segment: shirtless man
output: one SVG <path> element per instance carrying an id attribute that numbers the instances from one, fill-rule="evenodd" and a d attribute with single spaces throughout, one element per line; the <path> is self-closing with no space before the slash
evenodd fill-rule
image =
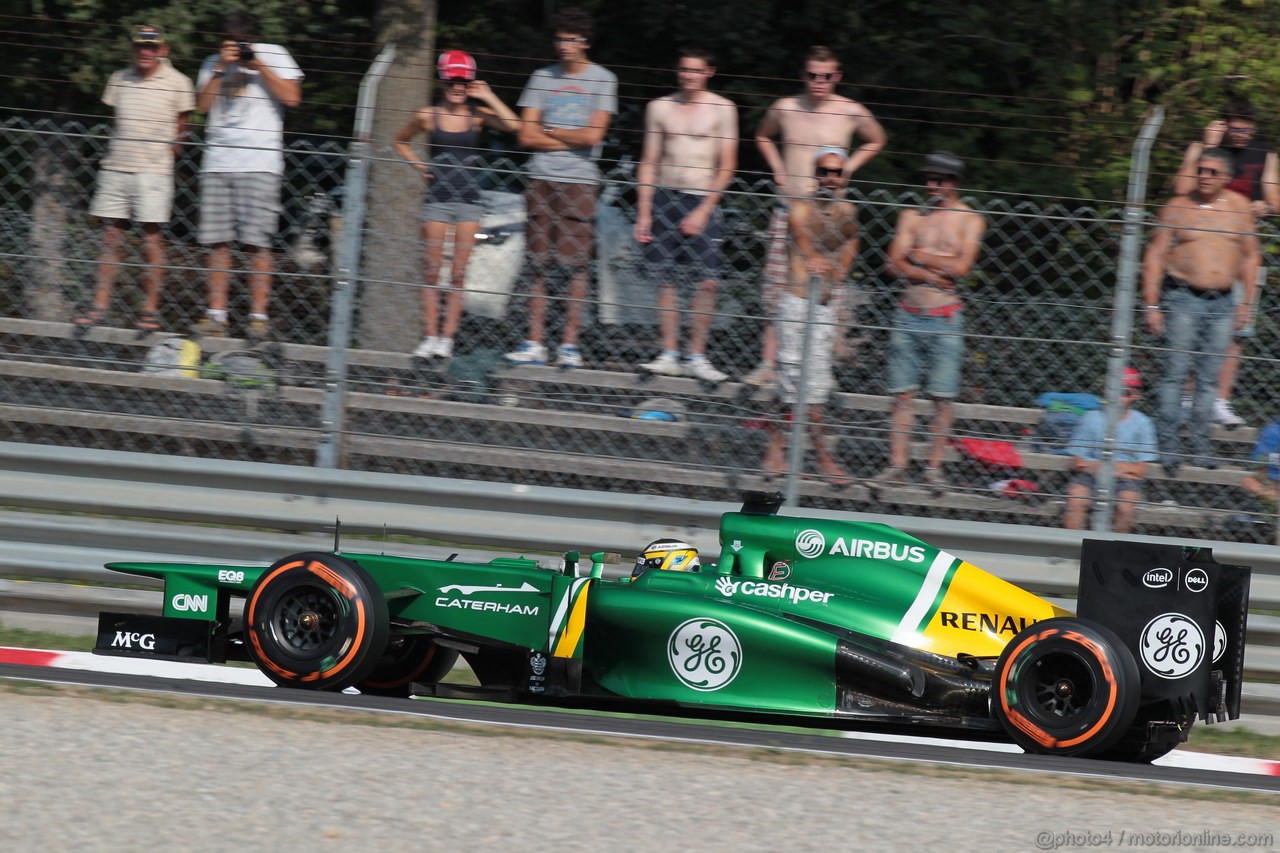
<path id="1" fill-rule="evenodd" d="M 756 144 L 772 171 L 777 194 L 787 202 L 776 209 L 770 223 L 768 256 L 765 264 L 762 299 L 766 312 L 773 313 L 781 289 L 787 287 L 787 214 L 791 200 L 812 195 L 817 185 L 811 166 L 816 152 L 826 146 L 848 150 L 855 135 L 864 141 L 845 162 L 842 173 L 845 181 L 884 148 L 887 135 L 866 106 L 835 93 L 836 87 L 842 78 L 840 62 L 827 47 L 815 46 L 809 49 L 802 74 L 805 89 L 803 94 L 779 99 L 770 107 L 755 134 Z M 767 384 L 771 380 L 777 347 L 775 331 L 770 323 L 764 330 L 760 366 L 747 379 L 754 384 Z"/>
<path id="2" fill-rule="evenodd" d="M 738 128 L 737 109 L 731 101 L 707 90 L 716 70 L 712 53 L 697 47 L 685 47 L 677 55 L 677 92 L 651 101 L 646 108 L 643 150 L 637 173 L 637 217 L 633 234 L 644 245 L 647 266 L 659 283 L 658 306 L 663 350 L 658 357 L 640 367 L 648 373 L 671 376 L 686 375 L 709 382 L 722 382 L 727 375 L 713 366 L 704 353 L 713 316 L 720 254 L 720 224 L 716 215 L 721 196 L 734 174 L 737 163 Z M 687 358 L 681 365 L 679 301 L 677 283 L 696 282 Z"/>
<path id="3" fill-rule="evenodd" d="M 958 198 L 958 182 L 963 176 L 964 161 L 947 151 L 935 151 L 926 157 L 921 169 L 928 197 L 921 209 L 904 209 L 898 219 L 897 230 L 889 251 L 888 271 L 905 281 L 889 342 L 889 393 L 894 396 L 890 420 L 890 464 L 872 483 L 878 486 L 906 483 L 910 444 L 915 419 L 914 399 L 923 382 L 924 392 L 936 402 L 930 433 L 932 442 L 922 481 L 936 493 L 946 484 L 940 470 L 953 421 L 953 401 L 959 389 L 964 343 L 963 305 L 955 286 L 969 273 L 978 255 L 985 226 L 983 217 Z"/>
<path id="4" fill-rule="evenodd" d="M 833 359 L 848 355 L 842 331 L 848 328 L 846 279 L 858 252 L 860 237 L 856 206 L 844 198 L 846 157 L 844 148 L 820 148 L 814 161 L 817 189 L 810 198 L 795 200 L 789 218 L 789 287 L 779 295 L 777 314 L 779 400 L 794 410 L 799 394 L 799 379 L 803 361 L 805 334 L 811 335 L 804 401 L 808 405 L 807 422 L 811 424 L 815 456 L 820 475 L 834 488 L 842 488 L 851 482 L 850 476 L 838 463 L 826 441 L 822 408 L 836 384 L 832 369 Z M 767 429 L 769 439 L 763 463 L 766 480 L 784 473 L 786 436 L 776 421 L 769 421 Z M 811 278 L 817 280 L 813 327 L 807 330 Z"/>
<path id="5" fill-rule="evenodd" d="M 1226 104 L 1220 117 L 1210 122 L 1203 132 L 1203 142 L 1189 143 L 1174 184 L 1175 195 L 1189 194 L 1196 186 L 1198 160 L 1204 150 L 1221 147 L 1233 155 L 1233 176 L 1226 188 L 1250 199 L 1252 212 L 1258 221 L 1280 210 L 1280 165 L 1275 151 L 1256 138 L 1257 127 L 1254 107 L 1246 97 L 1232 97 Z M 1231 429 L 1246 423 L 1234 411 L 1231 402 L 1245 341 L 1253 334 L 1252 328 L 1266 275 L 1266 264 L 1260 264 L 1254 299 L 1248 304 L 1250 321 L 1233 335 L 1218 375 L 1218 393 L 1213 408 L 1213 420 Z M 1234 289 L 1237 302 L 1243 301 L 1244 287 L 1238 281 Z"/>
<path id="6" fill-rule="evenodd" d="M 1218 467 L 1211 455 L 1209 437 L 1212 407 L 1216 396 L 1215 380 L 1232 334 L 1249 322 L 1249 307 L 1255 299 L 1260 256 L 1249 199 L 1226 188 L 1233 175 L 1233 158 L 1229 152 L 1213 148 L 1199 155 L 1196 187 L 1187 194 L 1176 196 L 1161 209 L 1157 227 L 1145 253 L 1142 280 L 1145 322 L 1152 333 L 1165 336 L 1165 369 L 1158 388 L 1158 436 L 1164 471 L 1172 477 L 1182 460 L 1179 430 L 1181 391 L 1189 369 L 1195 369 L 1195 391 L 1188 423 L 1188 451 L 1204 468 Z M 1233 308 L 1232 289 L 1236 280 L 1244 283 L 1244 299 Z"/>

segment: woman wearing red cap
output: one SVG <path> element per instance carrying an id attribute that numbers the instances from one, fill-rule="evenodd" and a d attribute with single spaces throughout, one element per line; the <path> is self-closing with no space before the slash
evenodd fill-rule
<path id="1" fill-rule="evenodd" d="M 476 79 L 476 61 L 466 52 L 452 50 L 444 52 L 437 63 L 443 92 L 440 103 L 420 109 L 395 137 L 395 148 L 402 157 L 417 168 L 427 182 L 422 215 L 425 250 L 423 305 L 424 339 L 414 351 L 415 358 L 447 358 L 452 355 L 454 339 L 463 312 L 465 273 L 483 212 L 479 176 L 480 131 L 483 127 L 515 134 L 519 128 L 519 117 L 494 94 L 487 83 Z M 455 227 L 451 278 L 442 318 L 438 282 L 449 226 Z M 419 134 L 426 134 L 430 160 L 421 162 L 410 143 Z M 474 107 L 468 101 L 473 98 L 481 103 Z"/>

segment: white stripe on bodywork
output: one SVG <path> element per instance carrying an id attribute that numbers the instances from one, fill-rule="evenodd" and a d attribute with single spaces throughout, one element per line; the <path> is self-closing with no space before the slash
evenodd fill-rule
<path id="1" fill-rule="evenodd" d="M 939 591 L 949 569 L 956 558 L 948 553 L 940 550 L 933 561 L 912 605 L 907 611 L 891 638 L 893 642 L 911 646 L 915 641 L 918 634 L 919 624 L 928 612 Z"/>
<path id="2" fill-rule="evenodd" d="M 592 578 L 581 578 L 574 581 L 557 606 L 555 614 L 550 625 L 549 634 L 548 650 L 553 649 L 560 628 L 568 612 L 569 603 L 573 600 L 575 593 Z"/>

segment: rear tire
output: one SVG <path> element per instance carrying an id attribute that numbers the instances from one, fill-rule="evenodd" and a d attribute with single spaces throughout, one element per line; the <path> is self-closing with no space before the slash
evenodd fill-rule
<path id="1" fill-rule="evenodd" d="M 1011 640 L 997 662 L 992 681 L 992 710 L 1012 739 L 1029 752 L 1078 756 L 1100 756 L 1118 744 L 1134 724 L 1140 697 L 1140 677 L 1134 656 L 1113 632 L 1101 625 L 1076 618 L 1053 618 L 1028 627 Z"/>
<path id="2" fill-rule="evenodd" d="M 424 635 L 404 635 L 392 637 L 374 669 L 366 678 L 355 685 L 362 694 L 384 696 L 409 697 L 413 682 L 432 683 L 440 681 L 453 668 L 458 656 L 458 651 L 437 645 L 432 637 Z"/>
<path id="3" fill-rule="evenodd" d="M 300 553 L 276 562 L 262 575 L 248 594 L 244 612 L 245 645 L 250 657 L 268 677 L 280 686 L 319 690 L 342 690 L 362 680 L 377 666 L 388 639 L 389 619 L 383 594 L 371 576 L 357 564 L 330 553 Z"/>

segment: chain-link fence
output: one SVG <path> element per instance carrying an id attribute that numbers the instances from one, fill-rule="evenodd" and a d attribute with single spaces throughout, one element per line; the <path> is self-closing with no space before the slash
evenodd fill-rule
<path id="1" fill-rule="evenodd" d="M 378 251 L 413 258 L 411 280 L 382 277 L 368 247 L 384 216 L 418 219 L 420 209 L 366 211 L 353 319 L 341 318 L 349 344 L 342 376 L 328 375 L 335 271 L 348 152 L 345 143 L 288 140 L 281 226 L 273 258 L 270 339 L 247 341 L 248 288 L 241 272 L 233 282 L 229 336 L 184 342 L 205 311 L 207 255 L 195 239 L 199 210 L 198 143 L 177 164 L 158 332 L 138 331 L 145 264 L 139 233 L 131 231 L 108 315 L 94 326 L 76 325 L 93 293 L 103 229 L 87 212 L 108 129 L 12 121 L 0 126 L 0 348 L 0 440 L 310 465 L 325 440 L 337 448 L 337 465 L 354 469 L 734 500 L 744 488 L 779 487 L 793 473 L 798 502 L 812 507 L 1059 526 L 1072 473 L 1065 448 L 1084 411 L 1098 406 L 1110 362 L 1122 352 L 1112 335 L 1123 212 L 1114 206 L 1064 206 L 963 190 L 987 223 L 977 264 L 957 287 L 964 304 L 963 359 L 954 420 L 939 479 L 922 483 L 933 403 L 919 398 L 906 482 L 877 482 L 889 461 L 891 390 L 889 343 L 903 286 L 887 269 L 887 255 L 901 211 L 921 205 L 920 193 L 853 187 L 862 239 L 847 285 L 847 316 L 825 335 L 810 334 L 802 381 L 814 382 L 818 362 L 832 355 L 835 386 L 818 411 L 792 413 L 778 379 L 755 373 L 778 308 L 765 297 L 771 222 L 778 201 L 764 180 L 737 178 L 720 205 L 717 272 L 703 367 L 688 366 L 702 265 L 685 258 L 655 274 L 634 234 L 635 186 L 630 163 L 612 163 L 590 229 L 595 244 L 577 343 L 583 366 L 566 369 L 556 346 L 566 332 L 573 264 L 534 264 L 527 242 L 526 175 L 507 154 L 481 153 L 484 218 L 464 276 L 464 305 L 448 356 L 427 345 L 426 309 L 437 311 L 443 338 L 453 243 L 446 239 L 440 266 L 424 260 L 424 240 L 377 241 Z M 1209 467 L 1198 456 L 1175 470 L 1150 464 L 1134 519 L 1138 533 L 1275 541 L 1275 506 L 1243 488 L 1247 474 L 1269 475 L 1249 462 L 1261 429 L 1275 415 L 1276 294 L 1264 287 L 1231 401 L 1244 424 L 1215 423 Z M 547 286 L 546 364 L 511 364 L 505 357 L 529 336 L 529 283 L 544 273 Z M 678 279 L 682 317 L 676 345 L 684 359 L 668 370 L 644 370 L 664 353 L 657 299 L 661 277 Z M 1151 391 L 1163 370 L 1164 342 L 1137 327 L 1129 354 Z M 385 146 L 374 146 L 379 168 L 402 168 L 406 180 L 421 180 Z M 409 306 L 374 325 L 367 321 L 374 298 Z M 326 397 L 341 404 L 341 431 L 324 416 Z M 778 464 L 777 437 L 805 436 Z M 1264 224 L 1264 250 L 1275 251 L 1276 235 Z M 1153 392 L 1135 406 L 1155 417 Z"/>

